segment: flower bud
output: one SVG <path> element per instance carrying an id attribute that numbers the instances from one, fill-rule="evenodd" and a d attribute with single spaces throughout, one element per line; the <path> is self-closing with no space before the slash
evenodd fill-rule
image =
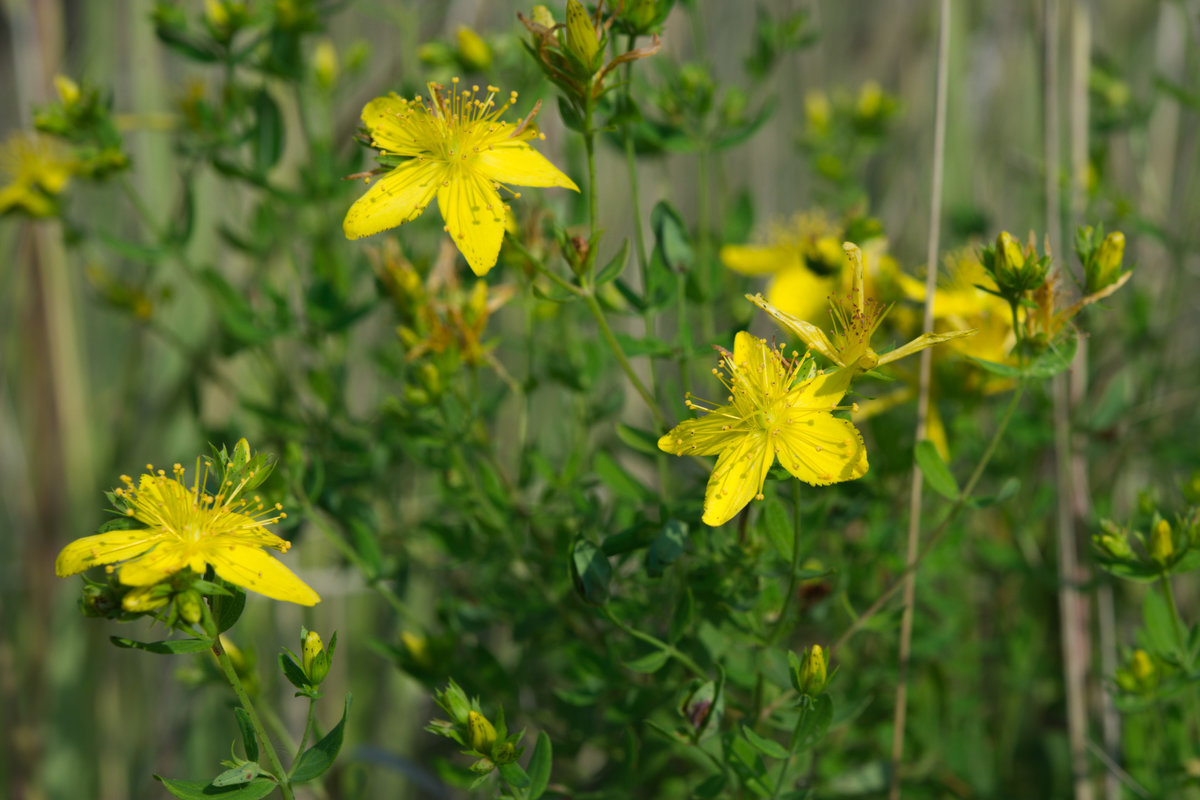
<path id="1" fill-rule="evenodd" d="M 556 24 L 555 20 L 550 10 L 544 5 L 535 5 L 531 12 L 531 20 L 534 24 L 546 29 L 552 29 Z"/>
<path id="2" fill-rule="evenodd" d="M 491 756 L 492 761 L 498 765 L 503 765 L 515 761 L 517 757 L 517 751 L 515 746 L 510 742 L 504 742 L 495 747 Z"/>
<path id="3" fill-rule="evenodd" d="M 492 52 L 486 41 L 473 30 L 465 26 L 459 26 L 456 33 L 459 60 L 468 71 L 483 72 L 489 69 L 492 63 Z"/>
<path id="4" fill-rule="evenodd" d="M 595 71 L 595 61 L 600 48 L 599 39 L 592 21 L 583 5 L 577 0 L 568 0 L 567 8 L 566 35 L 566 45 L 568 50 L 591 71 Z"/>
<path id="5" fill-rule="evenodd" d="M 61 74 L 54 77 L 54 83 L 60 99 L 65 109 L 70 110 L 79 100 L 81 92 L 78 85 L 70 78 Z"/>
<path id="6" fill-rule="evenodd" d="M 1160 519 L 1155 525 L 1151 534 L 1148 549 L 1151 559 L 1158 565 L 1165 568 L 1171 561 L 1175 553 L 1170 524 L 1164 519 Z"/>
<path id="7" fill-rule="evenodd" d="M 1121 231 L 1114 231 L 1106 236 L 1095 255 L 1085 267 L 1086 290 L 1090 294 L 1097 292 L 1111 285 L 1120 278 L 1126 239 Z"/>
<path id="8" fill-rule="evenodd" d="M 803 695 L 815 696 L 820 694 L 828 683 L 826 657 L 820 645 L 813 645 L 811 649 L 804 652 L 799 660 L 793 654 L 789 654 L 792 668 L 792 680 L 794 688 Z"/>
<path id="9" fill-rule="evenodd" d="M 80 608 L 83 614 L 88 617 L 110 617 L 119 614 L 121 604 L 116 592 L 111 586 L 97 583 L 86 583 L 83 589 L 80 601 Z"/>
<path id="10" fill-rule="evenodd" d="M 1002 231 L 997 238 L 995 269 L 998 278 L 1007 282 L 1019 282 L 1021 274 L 1025 264 L 1025 259 L 1017 242 L 1007 231 Z"/>
<path id="11" fill-rule="evenodd" d="M 319 686 L 328 674 L 330 666 L 330 653 L 326 651 L 320 636 L 314 631 L 305 631 L 303 636 L 302 655 L 302 664 L 304 672 L 312 686 Z"/>
<path id="12" fill-rule="evenodd" d="M 400 636 L 402 642 L 412 659 L 421 666 L 427 669 L 433 667 L 433 662 L 426 637 L 407 631 L 403 631 Z"/>
<path id="13" fill-rule="evenodd" d="M 634 0 L 626 4 L 624 17 L 633 28 L 640 32 L 646 32 L 654 23 L 658 13 L 657 0 Z"/>
<path id="14" fill-rule="evenodd" d="M 339 70 L 337 50 L 331 40 L 323 39 L 316 45 L 313 55 L 313 74 L 318 86 L 327 91 L 336 83 Z"/>
<path id="15" fill-rule="evenodd" d="M 203 617 L 202 605 L 203 601 L 200 594 L 194 589 L 189 589 L 174 596 L 175 608 L 181 618 L 186 622 L 192 625 L 198 624 Z"/>
<path id="16" fill-rule="evenodd" d="M 467 718 L 468 745 L 474 750 L 485 755 L 490 755 L 496 740 L 496 732 L 494 727 L 488 719 L 474 710 L 469 710 Z"/>
<path id="17" fill-rule="evenodd" d="M 1104 533 L 1094 537 L 1094 542 L 1104 555 L 1110 558 L 1118 560 L 1126 560 L 1133 556 L 1132 550 L 1127 540 L 1123 536 L 1110 533 Z"/>

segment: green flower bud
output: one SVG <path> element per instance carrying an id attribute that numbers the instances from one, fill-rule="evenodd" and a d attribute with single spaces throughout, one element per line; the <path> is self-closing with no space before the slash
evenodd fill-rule
<path id="1" fill-rule="evenodd" d="M 1025 264 L 1025 259 L 1017 242 L 1007 231 L 1002 231 L 997 238 L 996 247 L 996 263 L 995 270 L 998 276 L 1005 278 L 1014 278 L 1018 277 Z"/>
<path id="2" fill-rule="evenodd" d="M 80 601 L 80 607 L 83 614 L 89 617 L 108 617 L 120 615 L 121 603 L 116 591 L 111 586 L 94 583 L 86 583 L 83 589 Z"/>
<path id="3" fill-rule="evenodd" d="M 544 5 L 535 5 L 531 12 L 531 20 L 534 24 L 546 29 L 552 29 L 556 24 L 554 17 L 550 10 Z"/>
<path id="4" fill-rule="evenodd" d="M 490 721 L 480 713 L 470 709 L 467 715 L 467 722 L 468 744 L 474 750 L 485 755 L 490 755 L 496 740 L 496 730 Z"/>
<path id="5" fill-rule="evenodd" d="M 624 16 L 633 28 L 640 32 L 645 32 L 655 21 L 658 14 L 657 0 L 634 0 L 626 5 Z"/>
<path id="6" fill-rule="evenodd" d="M 1093 294 L 1111 285 L 1120 278 L 1125 246 L 1125 238 L 1122 232 L 1115 231 L 1107 235 L 1094 255 L 1085 265 L 1085 286 L 1088 293 Z"/>
<path id="7" fill-rule="evenodd" d="M 1164 519 L 1160 519 L 1154 527 L 1152 531 L 1148 548 L 1149 554 L 1152 560 L 1161 567 L 1167 567 L 1174 556 L 1175 551 L 1170 524 Z"/>
<path id="8" fill-rule="evenodd" d="M 794 687 L 800 694 L 814 696 L 820 694 L 824 689 L 828 682 L 826 657 L 820 645 L 813 645 L 811 649 L 805 651 L 798 660 L 794 654 L 789 654 L 792 670 L 792 681 Z"/>
<path id="9" fill-rule="evenodd" d="M 566 35 L 566 48 L 581 61 L 585 66 L 594 71 L 596 66 L 595 61 L 600 48 L 599 38 L 592 21 L 583 5 L 577 0 L 568 0 L 567 8 Z"/>
<path id="10" fill-rule="evenodd" d="M 515 761 L 517 757 L 517 751 L 515 746 L 510 742 L 505 742 L 495 747 L 491 757 L 493 762 L 500 766 Z"/>
<path id="11" fill-rule="evenodd" d="M 317 84 L 321 89 L 328 90 L 336 83 L 339 70 L 337 51 L 332 41 L 328 39 L 323 39 L 316 45 L 313 55 L 313 74 Z"/>
<path id="12" fill-rule="evenodd" d="M 473 30 L 465 26 L 459 26 L 456 33 L 459 60 L 468 71 L 483 72 L 489 69 L 492 63 L 492 52 L 486 41 Z"/>
<path id="13" fill-rule="evenodd" d="M 434 701 L 450 715 L 454 723 L 460 726 L 468 725 L 470 710 L 470 703 L 464 691 L 452 678 L 444 690 L 435 691 Z"/>
<path id="14" fill-rule="evenodd" d="M 1125 536 L 1109 533 L 1105 533 L 1093 537 L 1093 541 L 1101 552 L 1108 557 L 1119 560 L 1127 560 L 1133 556 L 1132 550 Z"/>
<path id="15" fill-rule="evenodd" d="M 69 111 L 79 101 L 81 94 L 78 84 L 69 77 L 59 74 L 54 77 L 54 83 L 58 94 L 64 108 Z"/>
<path id="16" fill-rule="evenodd" d="M 193 625 L 198 624 L 203 617 L 202 605 L 203 601 L 200 594 L 194 589 L 189 589 L 185 591 L 175 595 L 174 601 L 176 610 L 181 618 L 186 622 Z"/>
<path id="17" fill-rule="evenodd" d="M 328 674 L 330 667 L 330 661 L 331 651 L 326 651 L 320 636 L 314 631 L 305 631 L 303 635 L 302 654 L 302 663 L 303 669 L 312 687 L 319 686 Z"/>

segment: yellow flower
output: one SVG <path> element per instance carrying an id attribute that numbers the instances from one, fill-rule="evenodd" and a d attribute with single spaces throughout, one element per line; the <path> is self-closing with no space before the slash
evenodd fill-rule
<path id="1" fill-rule="evenodd" d="M 768 301 L 785 312 L 803 318 L 813 318 L 823 312 L 828 297 L 840 287 L 844 256 L 840 244 L 842 229 L 819 212 L 797 214 L 789 224 L 773 224 L 768 231 L 768 243 L 764 245 L 725 245 L 718 255 L 727 268 L 743 274 L 753 276 L 771 275 L 772 279 L 767 291 Z"/>
<path id="2" fill-rule="evenodd" d="M 0 215 L 15 210 L 22 210 L 35 217 L 53 216 L 56 210 L 55 198 L 66 186 L 72 173 L 72 163 L 50 139 L 23 133 L 15 133 L 0 148 L 0 175 L 6 175 L 11 181 L 0 188 Z"/>
<path id="3" fill-rule="evenodd" d="M 724 351 L 719 366 L 725 371 L 713 370 L 730 392 L 729 405 L 706 409 L 689 399 L 688 407 L 709 412 L 699 419 L 685 421 L 660 438 L 658 448 L 677 455 L 718 455 L 718 460 L 706 490 L 703 521 L 713 527 L 724 524 L 753 499 L 762 499 L 761 488 L 777 454 L 782 465 L 796 478 L 817 486 L 861 478 L 869 467 L 861 434 L 849 421 L 832 416 L 848 386 L 849 371 L 813 375 L 811 362 L 795 353 L 788 360 L 762 340 L 746 332 L 737 333 L 734 352 Z"/>
<path id="4" fill-rule="evenodd" d="M 1010 306 L 1001 298 L 978 287 L 987 282 L 987 274 L 979 260 L 969 249 L 951 252 L 945 259 L 945 270 L 941 273 L 934 297 L 935 328 L 940 330 L 977 329 L 977 334 L 969 338 L 957 338 L 950 341 L 948 346 L 962 354 L 997 363 L 1005 362 L 1015 342 Z M 925 300 L 925 283 L 903 274 L 897 274 L 896 280 L 903 293 L 911 299 L 921 303 Z"/>
<path id="5" fill-rule="evenodd" d="M 833 325 L 829 335 L 815 324 L 787 313 L 770 304 L 760 295 L 746 297 L 771 315 L 777 322 L 804 341 L 808 347 L 851 372 L 863 372 L 892 362 L 944 341 L 973 334 L 972 329 L 940 333 L 925 333 L 903 345 L 883 354 L 876 353 L 871 346 L 871 339 L 889 309 L 877 301 L 865 298 L 864 281 L 865 266 L 862 251 L 853 243 L 845 242 L 843 246 L 854 283 L 849 294 L 832 298 L 830 302 L 830 313 L 833 318 Z"/>
<path id="6" fill-rule="evenodd" d="M 345 235 L 352 239 L 371 235 L 415 219 L 436 195 L 444 226 L 476 275 L 483 275 L 495 265 L 504 233 L 506 207 L 498 190 L 504 189 L 519 197 L 508 185 L 578 189 L 577 185 L 526 142 L 543 136 L 532 122 L 535 111 L 516 124 L 501 121 L 497 118 L 516 101 L 517 92 L 510 93 L 509 101 L 498 107 L 494 98 L 500 90 L 490 85 L 482 98 L 477 87 L 460 91 L 455 77 L 448 93 L 442 85 L 429 83 L 430 106 L 420 96 L 408 101 L 394 94 L 370 101 L 361 114 L 373 145 L 386 156 L 406 159 L 385 174 L 351 206 L 344 220 Z"/>
<path id="7" fill-rule="evenodd" d="M 313 606 L 321 598 L 280 562 L 262 550 L 265 546 L 286 553 L 291 543 L 267 531 L 264 526 L 285 517 L 278 504 L 269 510 L 260 499 L 239 497 L 250 475 L 237 485 L 224 485 L 214 497 L 205 491 L 206 470 L 199 470 L 191 488 L 184 484 L 184 467 L 176 464 L 171 477 L 150 467 L 135 486 L 132 477 L 122 476 L 123 487 L 114 492 L 125 505 L 126 515 L 145 524 L 145 528 L 111 531 L 79 539 L 63 549 L 56 562 L 56 574 L 61 577 L 77 574 L 91 567 L 124 562 L 116 571 L 120 583 L 137 588 L 122 601 L 127 610 L 143 610 L 154 607 L 149 589 L 184 568 L 203 575 L 207 563 L 224 580 L 278 600 Z"/>

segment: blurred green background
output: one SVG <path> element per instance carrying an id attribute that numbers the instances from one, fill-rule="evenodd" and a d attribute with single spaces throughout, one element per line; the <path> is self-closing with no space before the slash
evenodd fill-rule
<path id="1" fill-rule="evenodd" d="M 214 379 L 194 402 L 199 418 L 177 397 L 194 366 L 99 302 L 89 269 L 120 263 L 117 255 L 65 248 L 56 222 L 0 222 L 0 503 L 0 797 L 138 799 L 165 795 L 150 774 L 194 776 L 208 773 L 234 732 L 225 697 L 211 687 L 197 694 L 177 675 L 196 666 L 112 648 L 107 635 L 154 636 L 82 618 L 76 609 L 77 581 L 54 578 L 54 556 L 66 542 L 93 531 L 102 520 L 103 492 L 149 461 L 161 466 L 205 450 L 208 432 L 227 429 L 232 408 Z M 1127 513 L 1143 486 L 1170 487 L 1199 466 L 1200 218 L 1200 2 L 1062 1 L 1061 30 L 1090 38 L 1090 68 L 1082 80 L 1064 47 L 1060 68 L 1064 219 L 1104 221 L 1129 239 L 1126 262 L 1137 264 L 1131 289 L 1089 344 L 1097 358 L 1078 407 L 1085 419 L 1103 395 L 1118 409 L 1086 431 L 1102 445 L 1089 467 L 1094 502 L 1111 514 Z M 866 165 L 864 191 L 900 263 L 910 270 L 922 262 L 928 217 L 937 5 L 913 0 L 810 2 L 707 0 L 696 23 L 678 7 L 666 24 L 660 58 L 703 63 L 717 80 L 741 84 L 754 104 L 771 97 L 776 111 L 756 135 L 715 160 L 712 217 L 719 221 L 746 190 L 761 224 L 824 201 L 795 149 L 809 90 L 855 92 L 872 80 L 899 100 L 898 116 Z M 168 131 L 197 68 L 177 58 L 154 37 L 150 1 L 6 0 L 0 7 L 0 137 L 30 124 L 30 108 L 53 100 L 53 77 L 61 73 L 110 89 L 134 167 L 130 177 L 153 209 L 169 206 L 184 178 L 196 186 L 196 258 L 251 270 L 215 233 L 243 207 L 210 173 L 177 174 Z M 943 243 L 954 247 L 1003 227 L 1018 235 L 1044 228 L 1041 3 L 953 3 Z M 344 769 L 380 797 L 447 797 L 420 754 L 434 746 L 421 727 L 432 713 L 425 689 L 365 646 L 371 636 L 391 636 L 393 623 L 353 569 L 337 567 L 332 549 L 307 536 L 289 559 L 325 599 L 312 612 L 251 598 L 239 632 L 242 646 L 256 650 L 267 691 L 290 695 L 270 674 L 277 647 L 299 648 L 299 625 L 339 633 L 338 659 L 327 695 L 355 694 Z M 424 81 L 420 44 L 453 39 L 461 24 L 487 35 L 501 58 L 520 59 L 518 4 L 498 1 L 382 2 L 357 1 L 332 16 L 328 36 L 341 52 L 363 42 L 371 53 L 358 80 L 334 94 L 319 123 L 346 153 L 364 101 L 391 89 Z M 764 83 L 750 84 L 744 61 L 754 48 L 757 5 L 773 16 L 806 9 L 817 42 L 786 59 Z M 667 196 L 694 222 L 697 155 L 683 152 L 644 160 L 640 174 L 644 209 Z M 630 234 L 621 153 L 607 146 L 600 152 L 602 226 L 615 241 Z M 123 234 L 135 228 L 123 196 L 79 182 L 73 204 L 87 208 L 90 226 Z M 183 294 L 165 300 L 174 329 L 185 337 L 205 327 L 201 301 Z M 1047 572 L 1013 583 L 979 585 L 981 608 L 998 587 L 1019 597 L 1047 591 Z M 554 161 L 572 164 L 550 102 L 540 117 Z M 1054 709 L 1058 688 L 1017 682 L 1006 686 L 1014 710 L 1039 691 Z M 439 590 L 433 580 L 414 577 L 406 600 L 415 609 Z M 1012 639 L 1032 657 L 1054 659 L 1058 642 Z M 274 173 L 286 184 L 301 152 L 290 140 Z M 223 380 L 238 381 L 254 364 L 219 363 Z M 1030 727 L 1061 738 L 1061 713 Z M 281 701 L 293 730 L 303 725 L 302 706 Z M 370 397 L 384 391 L 365 373 L 354 390 Z M 281 97 L 286 130 L 298 125 L 293 104 Z M 306 223 L 340 227 L 342 209 Z M 1194 584 L 1179 598 L 1185 610 L 1197 607 Z M 971 676 L 981 692 L 999 691 L 981 674 Z M 321 709 L 329 725 L 341 708 L 333 701 Z M 913 736 L 953 736 L 952 730 L 930 730 Z M 1085 176 L 1082 191 L 1070 190 L 1075 175 Z M 655 84 L 653 59 L 644 73 Z"/>

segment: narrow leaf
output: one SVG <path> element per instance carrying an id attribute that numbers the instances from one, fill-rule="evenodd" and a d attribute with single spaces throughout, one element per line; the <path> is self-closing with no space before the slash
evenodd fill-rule
<path id="1" fill-rule="evenodd" d="M 291 774 L 291 783 L 299 783 L 315 779 L 329 769 L 341 748 L 343 741 L 345 721 L 351 702 L 351 695 L 347 693 L 343 714 L 340 720 L 326 736 L 300 756 Z"/>
<path id="2" fill-rule="evenodd" d="M 543 731 L 539 733 L 533 753 L 528 764 L 527 771 L 530 781 L 528 796 L 529 800 L 538 800 L 547 788 L 551 774 L 552 758 L 552 744 L 547 734 Z"/>
<path id="3" fill-rule="evenodd" d="M 787 758 L 789 754 L 786 748 L 774 741 L 761 736 L 748 727 L 743 726 L 742 731 L 747 741 L 757 750 L 761 753 L 769 757 L 777 759 L 783 759 Z"/>
<path id="4" fill-rule="evenodd" d="M 940 494 L 949 499 L 956 500 L 960 495 L 960 490 L 952 473 L 937 451 L 933 443 L 927 440 L 923 440 L 917 443 L 915 450 L 916 460 L 931 487 Z"/>
<path id="5" fill-rule="evenodd" d="M 213 641 L 206 639 L 191 639 L 169 640 L 154 642 L 143 642 L 121 637 L 111 636 L 110 640 L 116 647 L 134 649 L 160 654 L 182 654 L 202 652 L 211 648 Z"/>

